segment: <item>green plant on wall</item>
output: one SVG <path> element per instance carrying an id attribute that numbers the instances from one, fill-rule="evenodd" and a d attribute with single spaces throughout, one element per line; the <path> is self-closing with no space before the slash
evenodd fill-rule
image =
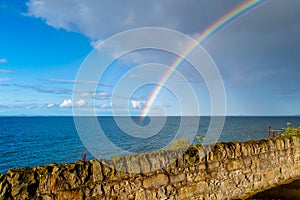
<path id="1" fill-rule="evenodd" d="M 250 194 L 254 194 L 255 192 L 255 188 L 254 190 L 253 188 L 249 190 L 249 192 Z"/>
<path id="2" fill-rule="evenodd" d="M 299 127 L 295 127 L 291 126 L 291 122 L 287 122 L 287 128 L 285 128 L 285 135 L 289 136 L 290 135 L 300 135 L 300 125 Z"/>
<path id="3" fill-rule="evenodd" d="M 167 148 L 169 149 L 177 149 L 186 148 L 190 146 L 190 141 L 183 137 L 179 138 L 181 139 L 174 140 L 172 144 Z"/>
<path id="4" fill-rule="evenodd" d="M 197 144 L 201 144 L 205 142 L 206 140 L 206 138 L 202 136 L 197 135 L 196 138 Z"/>
<path id="5" fill-rule="evenodd" d="M 174 140 L 172 144 L 167 148 L 169 149 L 177 149 L 186 148 L 190 146 L 190 141 L 184 137 L 179 138 L 181 139 Z M 206 140 L 206 138 L 202 136 L 199 136 L 199 135 L 195 137 L 196 139 L 196 144 L 203 144 Z"/>

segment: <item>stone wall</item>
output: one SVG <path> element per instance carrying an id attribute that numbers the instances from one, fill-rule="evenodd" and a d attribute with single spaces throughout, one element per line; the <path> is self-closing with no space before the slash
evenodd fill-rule
<path id="1" fill-rule="evenodd" d="M 92 160 L 85 162 L 79 161 L 75 163 L 58 165 L 52 164 L 44 166 L 29 168 L 11 169 L 5 174 L 0 175 L 0 199 L 126 199 L 230 199 L 243 198 L 245 195 L 283 181 L 300 175 L 300 136 L 291 136 L 239 143 L 218 143 L 214 146 L 197 146 L 189 148 L 185 153 L 179 150 L 157 152 L 140 155 L 130 155 L 123 157 L 117 157 L 107 161 Z M 142 173 L 130 174 L 115 170 L 114 164 L 130 171 L 138 170 Z M 164 164 L 175 156 L 179 158 L 170 165 L 161 169 Z"/>

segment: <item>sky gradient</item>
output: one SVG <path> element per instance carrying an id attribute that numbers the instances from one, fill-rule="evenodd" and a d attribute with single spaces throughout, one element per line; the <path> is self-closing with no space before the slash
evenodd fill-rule
<path id="1" fill-rule="evenodd" d="M 88 102 L 83 100 L 72 102 L 72 93 L 73 85 L 76 81 L 76 75 L 83 61 L 98 43 L 117 33 L 134 28 L 152 26 L 174 29 L 195 38 L 217 20 L 240 4 L 239 0 L 224 1 L 216 0 L 167 0 L 162 2 L 158 0 L 148 1 L 132 0 L 127 2 L 95 0 L 90 1 L 68 0 L 48 0 L 8 1 L 0 0 L 0 22 L 1 26 L 0 37 L 0 115 L 72 115 L 72 106 L 89 107 Z M 299 55 L 300 51 L 300 2 L 296 0 L 283 1 L 279 0 L 272 0 L 242 16 L 213 35 L 202 45 L 214 61 L 222 76 L 225 86 L 227 101 L 227 115 L 294 115 L 300 113 Z M 153 62 L 169 65 L 176 57 L 165 52 L 145 50 L 140 52 L 135 52 L 114 62 L 108 71 L 106 76 L 101 79 L 96 92 L 92 93 L 88 91 L 81 93 L 85 97 L 96 98 L 97 111 L 98 115 L 111 115 L 111 96 L 116 83 L 124 73 L 138 65 Z M 205 84 L 200 76 L 196 76 L 191 66 L 186 62 L 177 70 L 184 75 L 197 93 L 199 101 L 199 107 L 202 115 L 210 115 L 210 101 Z M 140 114 L 147 100 L 155 85 L 149 85 L 132 95 L 132 100 L 117 108 L 121 116 L 128 107 L 132 114 Z M 180 108 L 176 96 L 166 89 L 161 92 L 154 105 L 164 107 L 170 115 L 178 115 Z M 162 73 L 144 72 L 131 77 L 133 81 L 148 76 L 155 76 L 159 79 Z"/>

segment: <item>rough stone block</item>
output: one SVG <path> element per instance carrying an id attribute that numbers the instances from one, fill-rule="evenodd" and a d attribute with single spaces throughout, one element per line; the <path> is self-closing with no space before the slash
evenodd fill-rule
<path id="1" fill-rule="evenodd" d="M 126 156 L 115 156 L 111 158 L 112 163 L 113 163 L 116 170 L 122 172 L 127 172 L 128 170 L 127 171 L 126 160 Z"/>
<path id="2" fill-rule="evenodd" d="M 162 168 L 161 167 L 161 166 L 157 153 L 150 153 L 148 154 L 149 156 L 149 161 L 151 164 L 151 170 L 149 171 L 154 171 Z"/>
<path id="3" fill-rule="evenodd" d="M 69 191 L 58 191 L 57 194 L 57 199 L 62 200 L 69 200 L 71 199 L 82 200 L 84 199 L 84 195 L 82 191 L 80 190 L 73 190 Z"/>
<path id="4" fill-rule="evenodd" d="M 143 187 L 147 189 L 152 187 L 157 188 L 161 186 L 165 186 L 167 185 L 169 181 L 169 177 L 167 175 L 163 174 L 158 174 L 147 178 L 143 181 Z"/>
<path id="5" fill-rule="evenodd" d="M 92 166 L 92 170 L 93 182 L 95 183 L 100 182 L 104 179 L 102 166 L 101 165 L 100 161 L 96 160 L 94 160 L 90 161 L 90 162 Z"/>
<path id="6" fill-rule="evenodd" d="M 206 164 L 199 164 L 198 166 L 197 164 L 197 168 L 198 172 L 200 170 L 205 170 L 206 168 Z"/>
<path id="7" fill-rule="evenodd" d="M 178 199 L 191 199 L 193 197 L 198 196 L 208 191 L 208 184 L 206 182 L 202 181 L 203 182 L 200 182 L 186 186 L 183 187 L 178 190 Z"/>
<path id="8" fill-rule="evenodd" d="M 103 194 L 103 190 L 102 185 L 98 184 L 92 189 L 91 194 L 92 197 L 98 196 Z"/>
<path id="9" fill-rule="evenodd" d="M 16 198 L 19 197 L 24 199 L 29 198 L 34 196 L 37 190 L 38 186 L 38 184 L 36 175 L 33 171 L 26 167 L 27 168 L 14 169 L 8 170 L 8 175 L 7 179 L 11 185 L 11 196 Z"/>
<path id="10" fill-rule="evenodd" d="M 259 169 L 263 171 L 269 169 L 271 167 L 273 167 L 269 165 L 271 164 L 267 161 L 269 160 L 261 160 L 259 163 Z"/>
<path id="11" fill-rule="evenodd" d="M 39 196 L 39 198 L 37 199 L 42 200 L 53 200 L 54 199 L 53 195 L 50 195 L 47 194 Z"/>
<path id="12" fill-rule="evenodd" d="M 148 190 L 141 189 L 137 191 L 136 194 L 135 199 L 138 200 L 149 200 L 156 199 L 156 194 L 153 190 L 152 192 Z"/>
<path id="13" fill-rule="evenodd" d="M 10 194 L 9 188 L 9 184 L 7 179 L 7 175 L 5 174 L 1 174 L 0 177 L 0 199 L 6 199 L 10 196 L 9 192 Z"/>
<path id="14" fill-rule="evenodd" d="M 244 144 L 242 144 L 241 147 L 241 152 L 243 157 L 247 157 L 249 154 L 248 155 L 248 150 Z"/>
<path id="15" fill-rule="evenodd" d="M 183 173 L 182 174 L 170 176 L 170 183 L 173 184 L 181 182 L 184 182 L 185 183 L 187 179 L 186 175 L 187 174 Z"/>
<path id="16" fill-rule="evenodd" d="M 128 156 L 126 159 L 127 172 L 132 173 L 141 173 L 141 169 L 139 159 L 140 161 L 140 157 L 136 155 L 131 155 L 133 156 Z"/>
<path id="17" fill-rule="evenodd" d="M 284 143 L 281 139 L 277 139 L 276 142 L 276 146 L 277 150 L 283 150 L 284 148 Z"/>
<path id="18" fill-rule="evenodd" d="M 253 179 L 254 183 L 255 182 L 261 181 L 262 177 L 262 175 L 260 174 L 254 174 Z"/>
<path id="19" fill-rule="evenodd" d="M 267 159 L 268 157 L 269 156 L 265 153 L 260 153 L 259 156 L 260 161 L 262 159 Z"/>
<path id="20" fill-rule="evenodd" d="M 207 167 L 208 165 L 208 170 L 213 170 L 220 167 L 220 162 L 216 161 L 217 162 L 208 163 L 208 164 Z"/>
<path id="21" fill-rule="evenodd" d="M 234 170 L 241 169 L 242 165 L 241 161 L 237 160 L 231 160 L 233 161 L 229 161 L 226 166 L 228 168 L 226 169 L 230 171 Z"/>
<path id="22" fill-rule="evenodd" d="M 151 168 L 151 165 L 149 161 L 148 156 L 147 154 L 143 155 L 141 157 L 140 163 L 141 171 L 142 173 L 146 173 L 150 172 Z"/>

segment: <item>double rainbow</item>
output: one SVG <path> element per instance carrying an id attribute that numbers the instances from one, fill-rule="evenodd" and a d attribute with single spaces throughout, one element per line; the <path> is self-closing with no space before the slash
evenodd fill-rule
<path id="1" fill-rule="evenodd" d="M 227 25 L 229 24 L 242 15 L 245 14 L 250 11 L 266 2 L 266 0 L 249 0 L 244 3 L 241 4 L 218 20 L 210 26 L 196 38 L 196 44 L 189 47 L 182 53 L 182 55 L 177 58 L 168 70 L 163 76 L 151 94 L 149 99 L 146 104 L 140 116 L 142 120 L 147 116 L 151 108 L 162 88 L 162 87 L 167 81 L 173 72 L 193 50 L 195 47 L 201 44 L 207 40 L 208 38 L 212 36 L 217 32 L 222 29 Z"/>

